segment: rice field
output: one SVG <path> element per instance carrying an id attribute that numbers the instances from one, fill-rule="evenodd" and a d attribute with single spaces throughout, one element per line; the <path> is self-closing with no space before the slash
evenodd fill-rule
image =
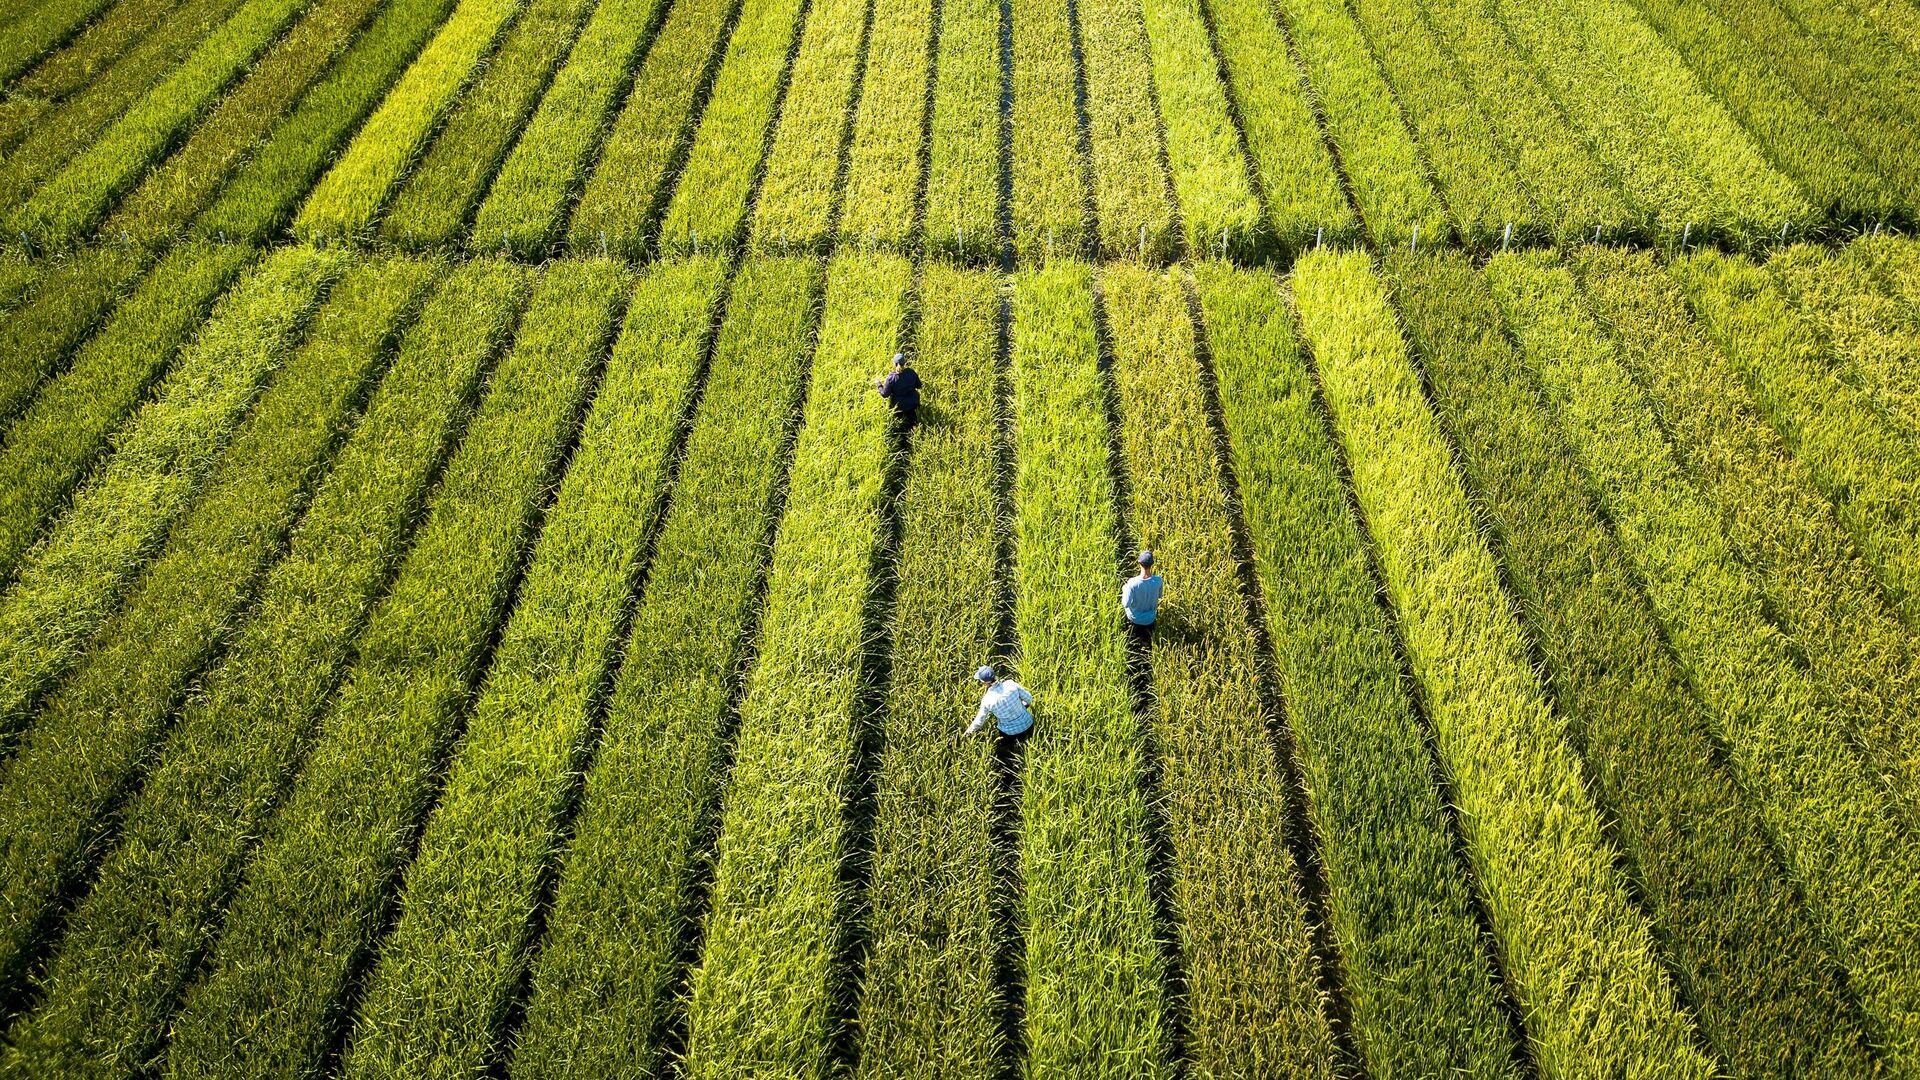
<path id="1" fill-rule="evenodd" d="M 1920 1078 L 1920 238 L 1920 5 L 1885 0 L 0 0 L 0 1078 L 662 1078 L 1750 1080 Z M 1032 737 L 966 736 L 986 664 L 1033 693 Z M 1127 632 L 1118 592 L 1149 548 L 1167 587 L 1152 635 Z M 926 383 L 911 424 L 874 392 L 898 352 Z"/>

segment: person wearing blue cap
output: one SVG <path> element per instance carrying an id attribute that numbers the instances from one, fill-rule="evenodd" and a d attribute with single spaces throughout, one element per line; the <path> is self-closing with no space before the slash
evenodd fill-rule
<path id="1" fill-rule="evenodd" d="M 1129 636 L 1143 643 L 1150 642 L 1152 629 L 1157 619 L 1157 610 L 1163 594 L 1164 583 L 1161 576 L 1154 568 L 1154 556 L 1150 550 L 1142 550 L 1137 557 L 1139 573 L 1124 583 L 1121 592 L 1122 613 Z"/>
<path id="2" fill-rule="evenodd" d="M 986 726 L 989 719 L 993 719 L 995 729 L 1003 739 L 1022 740 L 1031 732 L 1034 722 L 1030 707 L 1033 701 L 1032 695 L 1014 680 L 998 678 L 992 667 L 983 665 L 975 674 L 976 680 L 982 684 L 984 691 L 978 711 L 967 731 L 968 735 L 976 734 Z"/>
<path id="3" fill-rule="evenodd" d="M 910 429 L 916 424 L 922 381 L 912 367 L 907 364 L 904 354 L 896 352 L 892 359 L 893 371 L 876 382 L 876 387 L 879 394 L 894 410 L 902 425 Z"/>

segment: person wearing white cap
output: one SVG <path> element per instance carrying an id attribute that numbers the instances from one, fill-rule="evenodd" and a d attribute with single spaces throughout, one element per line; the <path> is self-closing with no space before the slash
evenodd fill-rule
<path id="1" fill-rule="evenodd" d="M 895 353 L 892 359 L 893 371 L 875 382 L 879 394 L 895 411 L 903 426 L 910 428 L 916 423 L 922 383 L 918 375 L 907 363 L 903 353 Z"/>
<path id="2" fill-rule="evenodd" d="M 984 691 L 978 711 L 967 731 L 968 736 L 980 732 L 991 719 L 1000 736 L 1007 739 L 1023 739 L 1031 732 L 1034 721 L 1030 710 L 1033 700 L 1032 695 L 1013 679 L 999 679 L 991 666 L 982 666 L 975 674 L 976 680 L 982 684 Z"/>
<path id="3" fill-rule="evenodd" d="M 1142 550 L 1137 557 L 1139 571 L 1136 576 L 1127 580 L 1121 590 L 1121 606 L 1126 628 L 1130 636 L 1144 643 L 1150 641 L 1152 628 L 1157 619 L 1157 610 L 1163 594 L 1164 584 L 1162 578 L 1154 568 L 1154 556 L 1150 550 Z"/>

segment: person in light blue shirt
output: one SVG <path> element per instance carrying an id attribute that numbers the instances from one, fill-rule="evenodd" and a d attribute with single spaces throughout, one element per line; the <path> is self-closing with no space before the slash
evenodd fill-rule
<path id="1" fill-rule="evenodd" d="M 1152 629 L 1157 619 L 1157 610 L 1162 598 L 1164 587 L 1163 579 L 1154 567 L 1154 556 L 1150 550 L 1142 550 L 1137 558 L 1139 573 L 1124 583 L 1121 592 L 1121 606 L 1126 628 L 1130 636 L 1143 642 L 1150 641 Z"/>
<path id="2" fill-rule="evenodd" d="M 1014 680 L 998 678 L 992 667 L 984 666 L 977 670 L 975 678 L 984 688 L 982 700 L 974 719 L 967 729 L 967 734 L 973 735 L 985 728 L 990 718 L 994 723 L 994 728 L 1003 739 L 1019 740 L 1024 738 L 1031 732 L 1034 720 L 1030 710 L 1033 702 L 1032 694 Z"/>

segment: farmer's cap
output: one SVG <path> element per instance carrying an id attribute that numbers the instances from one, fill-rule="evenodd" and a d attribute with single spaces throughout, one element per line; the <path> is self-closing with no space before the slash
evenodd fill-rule
<path id="1" fill-rule="evenodd" d="M 982 666 L 975 673 L 976 680 L 985 683 L 990 683 L 994 681 L 996 677 L 993 668 L 989 666 Z"/>
<path id="2" fill-rule="evenodd" d="M 905 362 L 905 358 L 904 353 L 897 353 L 893 355 L 892 361 L 893 365 L 897 367 L 904 366 Z"/>
<path id="3" fill-rule="evenodd" d="M 1143 567 L 1149 567 L 1153 565 L 1154 559 L 1153 553 L 1149 550 L 1142 550 L 1137 557 L 1138 564 Z"/>

